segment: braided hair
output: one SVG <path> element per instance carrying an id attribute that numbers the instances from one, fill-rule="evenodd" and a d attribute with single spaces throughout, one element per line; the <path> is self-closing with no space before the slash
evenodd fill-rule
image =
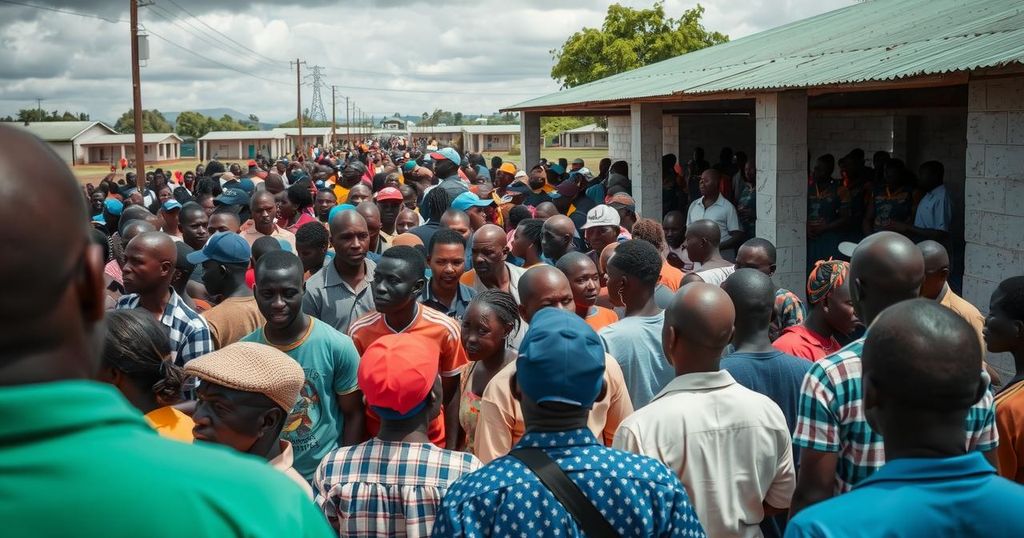
<path id="1" fill-rule="evenodd" d="M 169 360 L 171 348 L 168 337 L 163 328 L 152 316 L 137 310 L 115 310 L 107 314 L 107 328 L 102 359 L 105 365 L 122 372 L 141 389 L 152 393 L 158 405 L 165 406 L 179 403 L 182 399 L 182 386 L 188 377 L 182 369 Z"/>
<path id="2" fill-rule="evenodd" d="M 510 293 L 502 291 L 498 289 L 487 289 L 477 294 L 472 300 L 472 303 L 478 303 L 485 304 L 493 310 L 502 324 L 508 329 L 506 335 L 510 335 L 514 333 L 519 329 L 520 323 L 519 308 L 515 299 Z"/>

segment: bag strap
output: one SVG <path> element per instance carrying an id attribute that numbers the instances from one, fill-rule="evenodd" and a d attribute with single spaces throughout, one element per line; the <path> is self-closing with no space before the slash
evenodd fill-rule
<path id="1" fill-rule="evenodd" d="M 565 473 L 543 450 L 536 448 L 522 448 L 511 451 L 509 455 L 517 459 L 535 474 L 542 483 L 574 518 L 579 525 L 584 535 L 596 537 L 615 537 L 619 535 L 607 520 L 571 479 Z"/>

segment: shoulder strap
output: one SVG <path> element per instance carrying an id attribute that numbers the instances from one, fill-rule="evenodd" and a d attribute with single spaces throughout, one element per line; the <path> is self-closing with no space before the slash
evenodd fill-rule
<path id="1" fill-rule="evenodd" d="M 573 517 L 579 525 L 584 535 L 594 537 L 615 537 L 619 535 L 607 520 L 569 477 L 565 473 L 543 450 L 536 448 L 522 448 L 511 451 L 509 455 L 517 459 L 533 472 L 544 485 Z"/>

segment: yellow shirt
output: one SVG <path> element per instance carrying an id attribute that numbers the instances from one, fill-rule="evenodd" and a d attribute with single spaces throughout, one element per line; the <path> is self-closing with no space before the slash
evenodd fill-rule
<path id="1" fill-rule="evenodd" d="M 192 431 L 194 426 L 194 423 L 190 416 L 171 406 L 166 406 L 147 413 L 144 417 L 151 427 L 155 429 L 161 436 L 191 444 L 194 440 Z"/>
<path id="2" fill-rule="evenodd" d="M 939 303 L 948 308 L 967 321 L 976 332 L 981 348 L 983 359 L 986 355 L 986 347 L 984 341 L 983 332 L 985 320 L 979 310 L 974 306 L 954 293 L 947 284 L 944 288 L 944 293 Z"/>

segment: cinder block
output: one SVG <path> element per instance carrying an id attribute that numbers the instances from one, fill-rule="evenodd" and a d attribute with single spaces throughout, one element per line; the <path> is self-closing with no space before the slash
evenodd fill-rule
<path id="1" fill-rule="evenodd" d="M 965 267 L 968 272 L 964 277 L 963 293 L 962 296 L 969 302 L 975 306 L 984 313 L 988 313 L 991 296 L 997 287 L 999 282 L 978 277 L 969 273 L 971 260 L 968 257 L 965 262 Z"/>
<path id="2" fill-rule="evenodd" d="M 966 176 L 970 178 L 985 178 L 985 146 L 982 144 L 968 144 L 966 150 L 966 157 L 965 161 L 966 169 Z"/>
<path id="3" fill-rule="evenodd" d="M 985 178 L 1004 178 L 1008 179 L 1019 178 L 1024 170 L 1024 146 L 1010 145 L 986 145 L 985 150 Z"/>
<path id="4" fill-rule="evenodd" d="M 1009 112 L 1007 115 L 1007 143 L 1024 146 L 1024 112 Z"/>
<path id="5" fill-rule="evenodd" d="M 981 80 L 977 80 L 969 82 L 968 95 L 968 110 L 973 111 L 983 111 L 987 110 L 986 96 L 987 92 L 987 81 Z"/>
<path id="6" fill-rule="evenodd" d="M 971 177 L 965 181 L 965 209 L 970 210 L 978 210 L 987 212 L 1000 213 L 1004 212 L 1004 202 L 1003 191 L 1005 187 L 1005 180 L 985 179 Z"/>
<path id="7" fill-rule="evenodd" d="M 792 265 L 801 269 L 797 271 L 783 272 L 777 271 L 773 278 L 776 285 L 792 291 L 802 298 L 802 300 L 806 300 L 806 277 L 804 269 L 805 265 L 804 252 L 799 259 L 790 261 L 787 265 Z"/>
<path id="8" fill-rule="evenodd" d="M 1002 184 L 1004 190 L 1001 194 L 1000 198 L 1004 199 L 1004 214 L 1015 216 L 1024 216 L 1024 170 L 1021 170 L 1021 176 L 1017 179 L 1005 180 Z M 1024 234 L 1024 230 L 1017 230 L 1017 233 Z M 1024 267 L 1021 271 L 1024 272 Z"/>
<path id="9" fill-rule="evenodd" d="M 770 193 L 763 193 L 759 192 L 756 197 L 757 222 L 759 227 L 762 220 L 769 222 L 774 222 L 777 217 L 777 209 L 776 204 L 777 196 Z"/>
<path id="10" fill-rule="evenodd" d="M 1004 112 L 981 112 L 975 113 L 973 112 L 968 114 L 967 126 L 967 140 L 973 144 L 1005 144 L 1007 140 L 1007 114 Z"/>
<path id="11" fill-rule="evenodd" d="M 971 275 L 985 280 L 999 282 L 1006 278 L 1020 274 L 1021 268 L 1020 261 L 1021 253 L 1010 250 L 969 242 L 965 245 L 965 259 Z"/>
<path id="12" fill-rule="evenodd" d="M 992 111 L 1017 111 L 1024 110 L 1024 77 L 1013 77 L 990 81 L 989 80 L 986 92 L 986 100 L 987 110 Z"/>

